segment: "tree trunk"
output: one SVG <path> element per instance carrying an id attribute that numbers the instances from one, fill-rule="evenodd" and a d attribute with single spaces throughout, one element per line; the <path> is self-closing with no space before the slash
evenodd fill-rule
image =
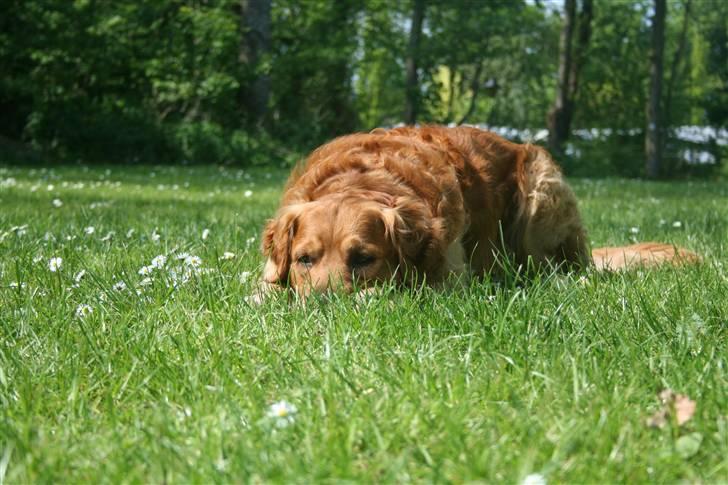
<path id="1" fill-rule="evenodd" d="M 665 101 L 663 106 L 664 110 L 664 126 L 669 130 L 671 123 L 672 102 L 673 92 L 678 76 L 678 71 L 683 58 L 687 42 L 687 33 L 691 9 L 691 0 L 687 0 L 684 4 L 684 15 L 679 39 L 678 43 L 678 47 L 675 52 L 671 63 L 670 76 L 666 89 Z"/>
<path id="2" fill-rule="evenodd" d="M 647 121 L 645 141 L 646 173 L 649 178 L 657 178 L 660 174 L 662 159 L 662 123 L 660 106 L 663 75 L 663 61 L 665 34 L 666 0 L 654 0 L 654 13 L 652 25 L 650 60 L 650 90 L 647 105 Z"/>
<path id="3" fill-rule="evenodd" d="M 573 115 L 574 107 L 574 101 L 578 91 L 579 77 L 586 58 L 586 53 L 591 35 L 591 24 L 593 16 L 593 5 L 592 0 L 583 0 L 582 8 L 579 16 L 578 25 L 579 31 L 577 39 L 577 43 L 572 62 L 569 80 L 569 105 L 570 109 L 568 113 L 567 124 L 567 135 Z"/>
<path id="4" fill-rule="evenodd" d="M 480 79 L 483 67 L 483 61 L 479 62 L 473 75 L 473 78 L 471 84 L 471 97 L 467 111 L 457 123 L 459 125 L 461 125 L 467 121 L 467 119 L 471 116 L 475 109 L 477 99 L 481 83 Z"/>
<path id="5" fill-rule="evenodd" d="M 444 124 L 450 123 L 454 116 L 453 110 L 454 108 L 454 99 L 456 90 L 455 87 L 455 81 L 457 72 L 454 64 L 448 66 L 448 95 L 447 110 L 444 121 Z"/>
<path id="6" fill-rule="evenodd" d="M 242 35 L 239 53 L 239 62 L 245 66 L 254 75 L 249 83 L 241 82 L 240 97 L 240 105 L 243 110 L 247 111 L 251 120 L 258 125 L 262 124 L 268 112 L 268 102 L 270 94 L 270 79 L 267 73 L 261 72 L 260 63 L 271 47 L 271 0 L 240 0 L 240 24 Z"/>
<path id="7" fill-rule="evenodd" d="M 406 102 L 404 116 L 404 120 L 405 124 L 411 125 L 416 123 L 419 105 L 419 83 L 417 70 L 419 58 L 419 50 L 422 27 L 425 10 L 425 0 L 414 0 L 411 29 L 410 31 L 406 62 Z"/>
<path id="8" fill-rule="evenodd" d="M 570 109 L 569 87 L 572 68 L 572 43 L 576 6 L 576 0 L 564 0 L 564 19 L 560 39 L 560 47 L 558 81 L 555 102 L 548 115 L 547 122 L 549 133 L 549 146 L 551 150 L 557 153 L 561 151 L 563 143 L 567 139 L 569 128 L 567 119 Z"/>

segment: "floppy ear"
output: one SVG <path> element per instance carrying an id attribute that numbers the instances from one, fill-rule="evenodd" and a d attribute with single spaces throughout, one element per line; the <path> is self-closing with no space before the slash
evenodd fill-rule
<path id="1" fill-rule="evenodd" d="M 410 277 L 422 276 L 427 273 L 428 277 L 435 276 L 432 272 L 442 261 L 444 254 L 440 249 L 441 231 L 437 220 L 432 217 L 424 204 L 402 197 L 398 197 L 393 207 L 385 207 L 381 212 L 381 216 L 385 229 L 385 237 L 389 240 L 398 256 L 400 271 L 411 272 Z"/>
<path id="2" fill-rule="evenodd" d="M 276 284 L 284 286 L 287 282 L 291 259 L 291 248 L 292 242 L 296 229 L 296 220 L 300 211 L 292 206 L 281 211 L 275 219 L 269 220 L 264 229 L 262 237 L 262 252 L 268 258 L 263 271 L 263 280 L 268 283 Z"/>

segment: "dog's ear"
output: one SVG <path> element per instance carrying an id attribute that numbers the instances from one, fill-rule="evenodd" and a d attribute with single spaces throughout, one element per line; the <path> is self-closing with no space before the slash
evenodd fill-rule
<path id="1" fill-rule="evenodd" d="M 429 270 L 434 256 L 435 260 L 438 252 L 438 227 L 425 205 L 416 200 L 403 197 L 398 197 L 393 207 L 384 207 L 381 211 L 381 217 L 385 230 L 385 238 L 390 242 L 398 257 L 399 270 L 409 274 L 413 277 L 420 276 Z"/>
<path id="2" fill-rule="evenodd" d="M 268 257 L 262 274 L 264 282 L 286 286 L 291 260 L 291 248 L 296 229 L 296 222 L 301 210 L 296 206 L 289 206 L 280 211 L 276 218 L 269 220 L 264 229 L 262 237 L 262 253 Z"/>

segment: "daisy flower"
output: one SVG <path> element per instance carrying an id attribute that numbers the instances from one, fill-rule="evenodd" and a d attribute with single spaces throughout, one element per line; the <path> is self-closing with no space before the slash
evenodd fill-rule
<path id="1" fill-rule="evenodd" d="M 201 265 L 202 261 L 200 257 L 192 255 L 189 256 L 188 256 L 184 259 L 184 263 L 188 266 L 197 267 Z"/>
<path id="2" fill-rule="evenodd" d="M 227 251 L 226 251 L 218 258 L 221 260 L 230 260 L 235 258 L 235 253 Z"/>
<path id="3" fill-rule="evenodd" d="M 682 225 L 681 221 L 674 221 L 672 225 L 673 228 L 681 228 L 682 226 Z"/>
<path id="4" fill-rule="evenodd" d="M 125 282 L 123 281 L 119 281 L 115 283 L 112 288 L 117 291 L 122 291 L 126 289 L 127 287 Z"/>
<path id="5" fill-rule="evenodd" d="M 166 263 L 167 259 L 167 257 L 163 255 L 158 255 L 152 259 L 151 264 L 152 267 L 159 269 L 163 268 Z"/>
<path id="6" fill-rule="evenodd" d="M 640 231 L 639 227 L 631 227 L 630 230 L 631 233 L 634 234 L 638 234 Z"/>
<path id="7" fill-rule="evenodd" d="M 62 258 L 58 257 L 54 257 L 49 260 L 49 269 L 51 272 L 55 272 L 59 271 L 61 267 L 63 262 Z"/>
<path id="8" fill-rule="evenodd" d="M 85 318 L 93 313 L 93 309 L 90 305 L 86 304 L 80 304 L 77 308 L 75 313 L 78 318 Z"/>
<path id="9" fill-rule="evenodd" d="M 156 266 L 150 265 L 148 266 L 143 266 L 138 272 L 139 275 L 146 276 L 150 275 L 154 270 Z"/>
<path id="10" fill-rule="evenodd" d="M 57 199 L 53 199 L 52 204 L 54 207 L 58 208 L 62 207 L 63 203 L 60 199 L 56 198 Z"/>
<path id="11" fill-rule="evenodd" d="M 274 403 L 270 406 L 266 415 L 267 418 L 273 420 L 277 428 L 285 428 L 294 422 L 297 411 L 296 406 L 284 400 Z"/>
<path id="12" fill-rule="evenodd" d="M 209 237 L 210 231 L 209 229 L 204 229 L 201 236 L 202 238 L 202 240 L 206 240 Z"/>
<path id="13" fill-rule="evenodd" d="M 74 275 L 74 280 L 76 283 L 80 283 L 80 282 L 84 276 L 85 276 L 86 272 L 85 270 L 81 270 Z"/>
<path id="14" fill-rule="evenodd" d="M 521 483 L 523 485 L 546 485 L 547 482 L 544 476 L 540 474 L 530 474 L 525 477 Z"/>
<path id="15" fill-rule="evenodd" d="M 250 190 L 246 190 L 244 193 L 244 197 L 249 198 L 253 195 L 253 192 Z"/>

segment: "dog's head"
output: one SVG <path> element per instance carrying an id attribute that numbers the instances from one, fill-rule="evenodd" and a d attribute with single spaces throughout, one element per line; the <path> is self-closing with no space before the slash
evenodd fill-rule
<path id="1" fill-rule="evenodd" d="M 424 262 L 434 247 L 429 214 L 425 206 L 407 198 L 371 193 L 360 193 L 325 197 L 315 201 L 284 206 L 265 227 L 262 239 L 262 249 L 267 258 L 263 278 L 265 282 L 290 287 L 302 294 L 334 288 L 350 291 L 368 287 L 379 282 L 400 279 L 408 271 L 416 270 L 419 263 Z"/>

